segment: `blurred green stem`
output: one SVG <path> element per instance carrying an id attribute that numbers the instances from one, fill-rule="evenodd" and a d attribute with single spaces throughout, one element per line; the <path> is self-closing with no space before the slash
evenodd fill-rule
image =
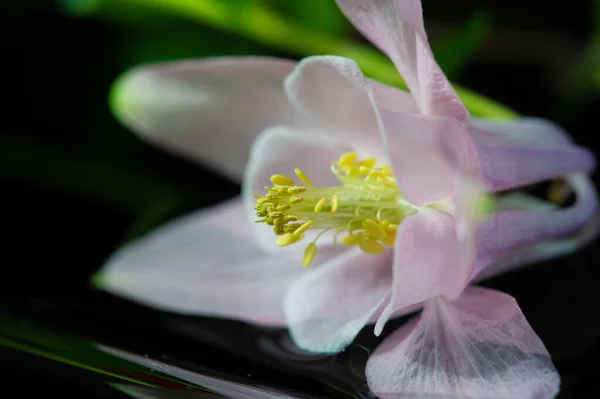
<path id="1" fill-rule="evenodd" d="M 213 27 L 239 34 L 276 49 L 302 56 L 321 54 L 332 54 L 355 59 L 366 75 L 386 83 L 406 89 L 406 85 L 394 66 L 386 57 L 374 48 L 305 28 L 283 18 L 259 2 L 252 2 L 244 6 L 233 7 L 224 0 L 129 0 L 130 2 L 157 7 L 168 12 L 175 13 Z M 479 116 L 497 119 L 510 119 L 518 116 L 516 112 L 494 101 L 455 85 L 456 91 L 472 114 Z"/>

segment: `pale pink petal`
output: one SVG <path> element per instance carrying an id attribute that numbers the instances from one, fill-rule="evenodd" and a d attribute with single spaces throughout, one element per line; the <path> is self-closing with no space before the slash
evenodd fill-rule
<path id="1" fill-rule="evenodd" d="M 463 124 L 449 118 L 407 114 L 395 112 L 380 106 L 379 113 L 385 134 L 386 151 L 390 160 L 399 186 L 405 198 L 415 205 L 422 205 L 443 199 L 453 200 L 455 193 L 455 182 L 459 171 L 475 176 L 479 174 L 476 154 L 468 133 Z"/>
<path id="2" fill-rule="evenodd" d="M 345 152 L 344 148 L 337 147 L 318 132 L 293 130 L 286 127 L 279 126 L 268 129 L 263 132 L 252 146 L 250 157 L 243 183 L 242 189 L 247 217 L 252 221 L 260 219 L 255 215 L 254 207 L 256 202 L 255 196 L 262 196 L 266 194 L 264 187 L 271 185 L 270 178 L 273 174 L 281 174 L 295 179 L 298 184 L 303 185 L 295 176 L 294 169 L 299 168 L 305 173 L 315 187 L 330 187 L 340 185 L 339 181 L 331 172 L 331 163 Z M 279 252 L 287 250 L 296 246 L 281 248 L 276 245 L 276 239 L 271 226 L 261 223 L 252 225 L 255 238 L 259 245 L 265 250 Z M 285 253 L 285 257 L 292 256 Z"/>
<path id="3" fill-rule="evenodd" d="M 460 239 L 457 233 L 454 217 L 438 211 L 424 211 L 408 217 L 400 224 L 396 239 L 394 254 L 392 291 L 391 299 L 384 310 L 375 327 L 375 334 L 379 336 L 385 324 L 395 312 L 409 306 L 414 305 L 437 296 L 457 297 L 468 283 L 473 262 L 472 256 L 474 252 L 471 238 Z"/>
<path id="4" fill-rule="evenodd" d="M 150 142 L 207 165 L 229 177 L 239 180 L 243 174 L 251 143 L 261 131 L 270 126 L 281 124 L 296 125 L 293 109 L 285 98 L 283 91 L 283 81 L 286 75 L 291 72 L 295 65 L 293 61 L 253 57 L 240 57 L 178 62 L 138 67 L 123 75 L 115 87 L 113 98 L 113 109 L 121 122 Z"/>
<path id="5" fill-rule="evenodd" d="M 299 347 L 313 352 L 332 353 L 340 352 L 355 338 L 358 333 L 369 321 L 374 319 L 390 292 L 392 251 L 376 256 L 364 253 L 355 247 L 343 256 L 337 257 L 326 263 L 319 266 L 315 273 L 308 275 L 292 285 L 285 297 L 284 310 L 292 339 Z"/>
<path id="6" fill-rule="evenodd" d="M 141 356 L 118 349 L 102 345 L 96 345 L 97 348 L 102 351 L 114 356 L 148 368 L 150 372 L 156 371 L 216 392 L 228 398 L 241 399 L 291 399 L 295 397 L 282 392 L 264 388 L 247 385 L 201 374 L 168 364 L 156 359 L 152 359 L 147 356 Z M 190 398 L 196 398 L 213 397 L 213 395 L 208 396 L 204 396 L 202 392 L 190 392 Z M 177 392 L 172 396 L 178 398 L 187 397 L 184 392 Z M 135 390 L 134 393 L 147 393 L 151 395 L 152 391 Z M 140 398 L 152 398 L 152 396 L 139 395 Z"/>
<path id="7" fill-rule="evenodd" d="M 520 121 L 500 123 L 490 123 L 472 122 L 470 128 L 470 133 L 477 151 L 484 181 L 490 190 L 497 191 L 518 187 L 558 177 L 577 172 L 590 172 L 595 166 L 594 155 L 588 150 L 572 143 L 564 131 L 549 122 L 539 119 L 525 119 Z"/>
<path id="8" fill-rule="evenodd" d="M 370 389 L 382 399 L 392 398 L 431 399 L 435 398 L 506 399 L 551 399 L 559 392 L 560 379 L 542 342 L 531 328 L 513 298 L 503 293 L 482 288 L 470 287 L 452 303 L 438 297 L 427 302 L 419 318 L 398 329 L 374 351 L 367 362 L 366 375 Z"/>
<path id="9" fill-rule="evenodd" d="M 357 151 L 362 155 L 380 157 L 385 155 L 382 150 L 381 137 L 377 114 L 373 100 L 375 91 L 381 102 L 398 111 L 409 113 L 419 112 L 409 94 L 367 79 L 353 60 L 335 56 L 318 56 L 303 59 L 285 81 L 286 94 L 298 113 L 304 117 L 306 122 L 317 126 L 334 140 Z"/>
<path id="10" fill-rule="evenodd" d="M 454 90 L 437 64 L 428 43 L 424 27 L 420 0 L 336 0 L 343 12 L 366 37 L 388 55 L 402 75 L 420 108 L 422 113 L 429 115 L 445 116 L 465 122 L 469 119 L 468 113 Z"/>
<path id="11" fill-rule="evenodd" d="M 541 207 L 539 209 L 511 210 L 502 211 L 493 215 L 483 224 L 478 232 L 477 245 L 477 264 L 474 270 L 474 276 L 478 274 L 486 267 L 511 252 L 534 245 L 546 240 L 568 239 L 570 235 L 579 233 L 590 221 L 598 211 L 598 202 L 596 190 L 589 178 L 582 174 L 575 174 L 567 177 L 567 181 L 577 196 L 575 204 L 567 208 L 561 209 L 549 209 Z"/>
<path id="12" fill-rule="evenodd" d="M 451 198 L 453 194 L 454 175 L 458 167 L 452 167 L 443 152 L 443 143 L 447 142 L 461 158 L 459 162 L 472 169 L 475 155 L 465 125 L 448 118 L 435 118 L 416 115 L 414 105 L 407 94 L 395 89 L 371 82 L 365 78 L 354 61 L 345 58 L 332 57 L 312 57 L 302 61 L 286 81 L 286 93 L 299 114 L 305 116 L 305 122 L 319 126 L 320 132 L 339 145 L 357 151 L 363 156 L 376 156 L 383 162 L 391 161 L 402 192 L 408 200 L 417 205 L 443 198 Z"/>
<path id="13" fill-rule="evenodd" d="M 166 311 L 188 314 L 234 318 L 265 325 L 284 325 L 282 306 L 283 297 L 288 287 L 301 276 L 309 272 L 301 266 L 302 249 L 298 248 L 287 257 L 266 255 L 253 241 L 251 229 L 240 199 L 236 199 L 176 220 L 119 250 L 107 261 L 101 272 L 100 287 L 111 293 L 139 303 Z M 321 255 L 326 258 L 331 255 L 325 249 Z"/>

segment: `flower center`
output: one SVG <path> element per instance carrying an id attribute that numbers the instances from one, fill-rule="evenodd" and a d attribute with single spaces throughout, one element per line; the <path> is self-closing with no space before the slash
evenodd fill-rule
<path id="1" fill-rule="evenodd" d="M 295 174 L 305 186 L 298 185 L 289 177 L 281 175 L 271 175 L 272 187 L 264 187 L 267 192 L 265 196 L 258 196 L 255 208 L 257 216 L 261 218 L 257 223 L 266 223 L 272 226 L 279 246 L 287 246 L 301 241 L 308 230 L 320 231 L 312 242 L 308 244 L 303 257 L 303 266 L 310 266 L 317 252 L 316 242 L 327 232 L 332 232 L 334 243 L 340 245 L 357 246 L 368 254 L 381 254 L 386 248 L 394 245 L 397 228 L 405 217 L 417 212 L 418 208 L 413 206 L 404 199 L 399 190 L 391 169 L 388 165 L 376 166 L 377 161 L 374 157 L 358 161 L 356 152 L 351 152 L 343 155 L 331 164 L 331 171 L 342 184 L 338 186 L 322 188 L 314 187 L 306 175 L 300 169 L 295 169 Z"/>

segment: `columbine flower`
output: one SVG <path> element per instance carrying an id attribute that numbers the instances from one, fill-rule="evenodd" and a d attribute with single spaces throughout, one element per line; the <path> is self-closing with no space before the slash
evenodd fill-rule
<path id="1" fill-rule="evenodd" d="M 228 58 L 144 67 L 124 75 L 115 98 L 120 120 L 150 141 L 208 165 L 234 179 L 243 177 L 243 197 L 175 221 L 118 251 L 104 268 L 104 289 L 164 310 L 242 319 L 253 323 L 288 326 L 296 343 L 304 349 L 321 352 L 340 352 L 366 324 L 375 323 L 375 334 L 380 333 L 388 319 L 424 307 L 420 316 L 388 337 L 369 359 L 366 376 L 372 390 L 382 396 L 439 394 L 466 397 L 549 398 L 557 392 L 559 380 L 547 352 L 510 296 L 490 290 L 466 286 L 472 281 L 513 267 L 523 255 L 530 261 L 565 248 L 565 241 L 589 236 L 584 229 L 597 207 L 594 189 L 584 174 L 594 167 L 593 155 L 571 142 L 566 133 L 548 122 L 532 118 L 500 123 L 472 119 L 433 58 L 425 34 L 419 0 L 338 0 L 339 5 L 356 27 L 391 58 L 403 76 L 413 96 L 365 78 L 353 60 L 339 57 L 310 57 L 298 63 L 264 58 Z M 498 197 L 496 214 L 482 220 L 490 201 L 482 189 L 496 193 L 563 176 L 578 196 L 572 207 L 559 210 L 521 193 Z"/>

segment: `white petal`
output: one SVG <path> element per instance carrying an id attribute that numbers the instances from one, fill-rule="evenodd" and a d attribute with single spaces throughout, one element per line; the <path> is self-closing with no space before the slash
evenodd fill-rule
<path id="1" fill-rule="evenodd" d="M 283 79 L 295 67 L 295 62 L 268 58 L 239 57 L 179 62 L 138 67 L 126 73 L 118 80 L 113 93 L 113 110 L 123 123 L 144 138 L 167 149 L 207 165 L 235 180 L 239 180 L 243 173 L 251 143 L 261 131 L 268 127 L 280 124 L 295 125 L 294 111 L 283 94 Z"/>
<path id="2" fill-rule="evenodd" d="M 371 320 L 376 318 L 384 301 L 389 296 L 391 281 L 391 252 L 376 256 L 364 253 L 356 248 L 345 254 L 319 266 L 316 272 L 305 277 L 294 284 L 286 294 L 284 310 L 292 338 L 299 347 L 313 352 L 334 353 L 341 351 L 353 340 L 361 329 Z"/>
<path id="3" fill-rule="evenodd" d="M 301 265 L 302 252 L 300 248 L 288 258 L 267 255 L 253 242 L 251 230 L 240 199 L 236 199 L 176 220 L 119 250 L 107 261 L 101 272 L 101 288 L 116 295 L 162 310 L 187 314 L 235 318 L 259 324 L 274 325 L 285 325 L 282 311 L 283 297 L 288 287 L 307 271 Z"/>

